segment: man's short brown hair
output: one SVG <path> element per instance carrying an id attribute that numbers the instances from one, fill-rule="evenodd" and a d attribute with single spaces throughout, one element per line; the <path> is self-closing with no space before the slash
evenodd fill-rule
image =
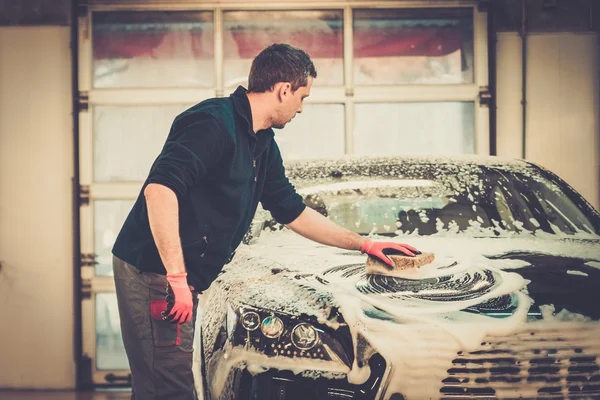
<path id="1" fill-rule="evenodd" d="M 317 74 L 315 67 L 308 54 L 302 50 L 296 48 L 287 44 L 273 44 L 260 52 L 253 61 L 249 74 L 248 87 L 248 92 L 260 93 L 272 90 L 275 84 L 279 82 L 290 82 L 293 92 L 300 87 L 307 85 L 307 81 L 309 76 L 316 78 Z"/>

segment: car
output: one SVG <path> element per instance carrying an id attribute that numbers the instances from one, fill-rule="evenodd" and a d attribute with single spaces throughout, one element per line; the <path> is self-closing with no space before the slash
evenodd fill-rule
<path id="1" fill-rule="evenodd" d="M 434 261 L 421 267 L 384 274 L 367 273 L 365 254 L 314 243 L 276 223 L 265 210 L 258 210 L 244 243 L 208 290 L 201 323 L 201 355 L 206 399 L 365 399 L 398 400 L 403 399 L 600 398 L 600 214 L 581 195 L 553 173 L 531 162 L 483 156 L 459 156 L 451 157 L 389 157 L 302 161 L 286 164 L 287 175 L 308 206 L 347 229 L 373 238 L 410 244 L 421 251 L 434 253 Z"/>

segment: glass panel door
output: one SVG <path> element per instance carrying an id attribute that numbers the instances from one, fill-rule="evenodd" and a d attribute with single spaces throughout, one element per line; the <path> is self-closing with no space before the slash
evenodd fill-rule
<path id="1" fill-rule="evenodd" d="M 473 8 L 464 8 L 360 9 L 354 11 L 354 83 L 359 85 L 449 84 L 474 83 Z"/>
<path id="2" fill-rule="evenodd" d="M 211 11 L 193 12 L 170 12 L 166 11 L 154 12 L 93 12 L 92 25 L 93 80 L 93 88 L 125 88 L 188 87 L 193 86 L 214 87 L 214 62 L 213 18 Z"/>
<path id="3" fill-rule="evenodd" d="M 344 145 L 345 139 L 344 128 L 345 108 L 343 104 L 312 104 L 305 104 L 303 112 L 296 115 L 292 122 L 288 123 L 284 129 L 275 130 L 276 140 L 279 146 L 284 160 L 311 159 L 331 157 L 336 157 L 344 155 Z"/>
<path id="4" fill-rule="evenodd" d="M 246 86 L 248 74 L 253 58 L 264 48 L 274 43 L 286 43 L 304 50 L 311 56 L 318 71 L 318 78 L 315 82 L 315 86 L 328 86 L 343 85 L 343 12 L 339 10 L 308 10 L 304 11 L 224 11 L 224 29 L 223 36 L 224 62 L 223 66 L 224 80 L 224 87 L 230 87 L 240 85 Z"/>
<path id="5" fill-rule="evenodd" d="M 402 103 L 360 103 L 355 106 L 356 114 L 355 129 L 356 135 L 355 150 L 356 154 L 363 155 L 448 155 L 475 154 L 475 123 L 474 112 L 475 108 L 473 102 L 404 102 Z"/>
<path id="6" fill-rule="evenodd" d="M 93 160 L 94 182 L 139 182 L 145 180 L 152 163 L 162 148 L 173 120 L 178 114 L 191 106 L 190 104 L 176 105 L 128 105 L 124 106 L 100 105 L 93 107 Z"/>
<path id="7" fill-rule="evenodd" d="M 109 292 L 96 294 L 95 298 L 96 308 L 96 317 L 95 321 L 96 327 L 96 360 L 95 367 L 97 371 L 127 371 L 129 367 L 122 340 L 120 330 L 120 322 L 115 293 Z"/>
<path id="8" fill-rule="evenodd" d="M 360 155 L 438 155 L 487 154 L 488 110 L 478 104 L 479 89 L 487 85 L 487 48 L 484 19 L 475 7 L 444 8 L 426 7 L 412 8 L 377 8 L 353 10 L 352 76 L 355 87 L 353 102 L 353 130 L 350 135 L 353 140 L 353 153 Z"/>

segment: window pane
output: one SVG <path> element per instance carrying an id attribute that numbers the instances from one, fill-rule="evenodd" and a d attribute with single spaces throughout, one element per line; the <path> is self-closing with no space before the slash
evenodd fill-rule
<path id="1" fill-rule="evenodd" d="M 473 82 L 473 25 L 472 8 L 442 9 L 423 8 L 421 9 L 375 9 L 354 11 L 354 82 L 358 85 L 412 84 L 456 84 Z"/>
<path id="2" fill-rule="evenodd" d="M 96 261 L 95 272 L 96 276 L 113 276 L 112 265 L 112 248 L 118 234 L 123 224 L 133 205 L 134 200 L 96 200 L 93 202 L 94 210 L 94 252 L 96 255 Z"/>
<path id="3" fill-rule="evenodd" d="M 106 181 L 145 181 L 151 165 L 159 153 L 168 135 L 172 123 L 175 117 L 191 105 L 170 105 L 168 106 L 96 106 L 93 110 L 94 154 L 94 178 L 95 182 Z"/>
<path id="4" fill-rule="evenodd" d="M 275 130 L 277 143 L 285 160 L 341 156 L 345 153 L 344 116 L 344 104 L 306 104 L 301 114 L 297 114 L 295 118 L 281 130 Z"/>
<path id="5" fill-rule="evenodd" d="M 214 87 L 214 50 L 212 12 L 99 12 L 93 14 L 93 86 L 97 88 L 168 87 Z"/>
<path id="6" fill-rule="evenodd" d="M 362 155 L 430 155 L 475 154 L 474 102 L 432 102 L 430 103 L 369 103 L 355 104 L 355 153 Z"/>
<path id="7" fill-rule="evenodd" d="M 115 293 L 98 293 L 96 297 L 96 368 L 99 370 L 128 370 L 129 366 L 122 339 L 120 328 L 120 321 L 119 317 L 116 297 Z"/>
<path id="8" fill-rule="evenodd" d="M 233 11 L 224 13 L 224 82 L 226 87 L 241 85 L 247 85 L 247 80 L 252 60 L 263 49 L 274 43 L 286 43 L 304 50 L 311 56 L 317 70 L 317 79 L 314 85 L 343 85 L 343 11 Z"/>

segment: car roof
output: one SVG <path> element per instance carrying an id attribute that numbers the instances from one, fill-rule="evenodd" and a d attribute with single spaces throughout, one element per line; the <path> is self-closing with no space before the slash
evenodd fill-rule
<path id="1" fill-rule="evenodd" d="M 491 156 L 465 155 L 456 155 L 454 156 L 390 156 L 380 157 L 358 156 L 346 156 L 337 158 L 294 160 L 285 163 L 287 176 L 293 180 L 319 179 L 333 177 L 378 175 L 382 169 L 392 172 L 389 170 L 408 172 L 413 169 L 432 168 L 466 170 L 479 170 L 483 168 L 497 168 L 507 171 L 520 172 L 537 168 L 532 164 L 523 160 Z"/>

